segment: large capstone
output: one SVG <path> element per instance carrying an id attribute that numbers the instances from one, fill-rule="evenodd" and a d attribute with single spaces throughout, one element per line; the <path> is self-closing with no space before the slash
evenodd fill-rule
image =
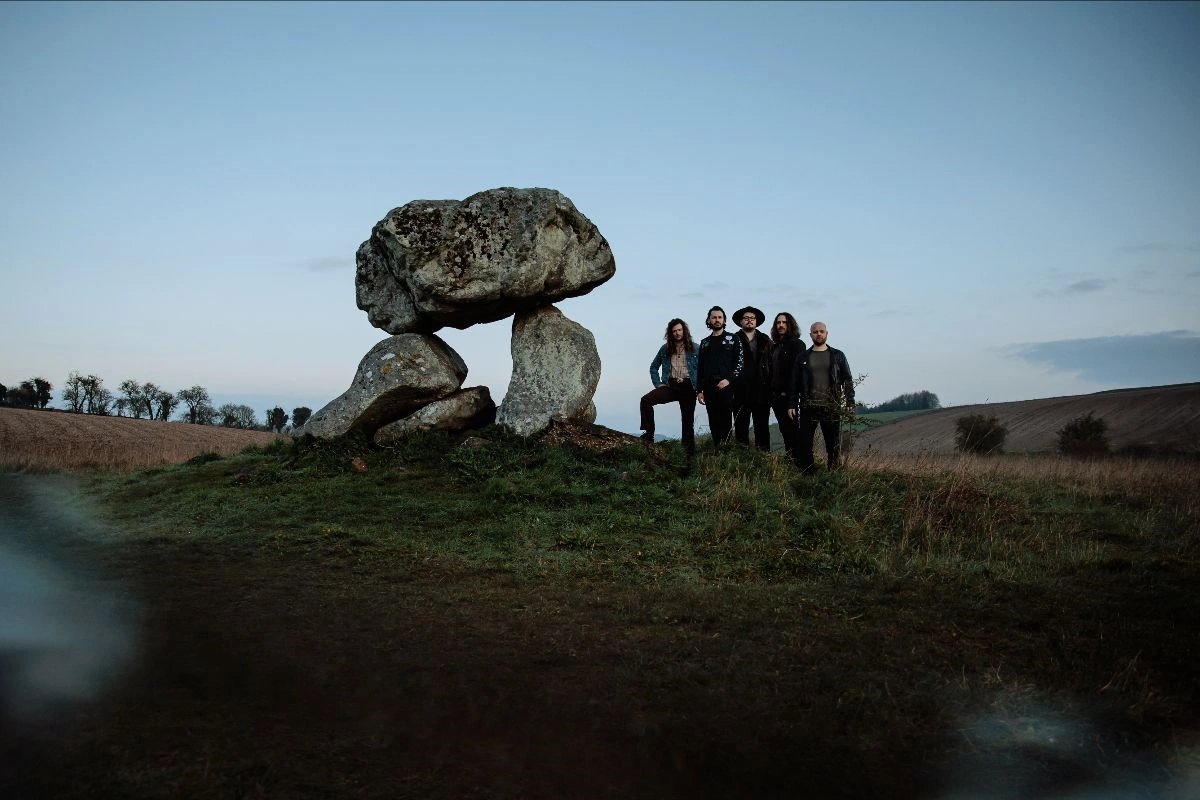
<path id="1" fill-rule="evenodd" d="M 592 400 L 600 378 L 601 366 L 593 335 L 583 326 L 565 317 L 557 308 L 546 306 L 519 315 L 514 318 L 511 343 L 513 370 L 507 393 L 497 413 L 496 422 L 523 436 L 530 436 L 543 430 L 554 420 L 573 422 L 593 422 L 596 416 Z"/>
<path id="2" fill-rule="evenodd" d="M 375 435 L 375 443 L 383 445 L 395 443 L 416 431 L 427 430 L 458 431 L 482 427 L 492 423 L 495 419 L 497 409 L 486 386 L 478 386 L 465 389 L 426 405 L 409 416 L 384 426 Z"/>
<path id="3" fill-rule="evenodd" d="M 378 343 L 361 360 L 351 386 L 340 396 L 312 415 L 298 433 L 307 433 L 322 439 L 333 438 L 359 430 L 369 439 L 384 425 L 407 416 L 434 401 L 457 392 L 469 371 L 463 359 L 438 336 L 426 334 L 404 334 L 390 337 Z"/>
<path id="4" fill-rule="evenodd" d="M 481 192 L 462 200 L 418 200 L 393 210 L 373 228 L 370 238 L 357 251 L 356 293 L 358 306 L 367 312 L 372 325 L 394 334 L 413 332 L 432 333 L 446 326 L 458 328 L 494 321 L 569 297 L 584 295 L 616 273 L 611 249 L 594 224 L 557 190 L 501 188 Z"/>

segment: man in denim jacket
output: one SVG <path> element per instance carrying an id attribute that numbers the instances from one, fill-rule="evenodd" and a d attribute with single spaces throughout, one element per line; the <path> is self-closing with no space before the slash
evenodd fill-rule
<path id="1" fill-rule="evenodd" d="M 665 336 L 666 342 L 658 351 L 649 368 L 651 380 L 655 388 L 640 399 L 641 430 L 645 431 L 641 438 L 653 442 L 655 429 L 653 405 L 679 402 L 682 422 L 682 442 L 689 454 L 694 452 L 694 414 L 696 399 L 698 352 L 684 320 L 676 318 L 668 323 Z"/>

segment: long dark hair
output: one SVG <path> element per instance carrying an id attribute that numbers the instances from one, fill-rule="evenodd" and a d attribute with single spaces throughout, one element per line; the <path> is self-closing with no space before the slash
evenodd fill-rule
<path id="1" fill-rule="evenodd" d="M 787 312 L 779 312 L 773 319 L 771 327 L 771 338 L 774 344 L 778 344 L 783 337 L 780 336 L 776 328 L 776 323 L 780 316 L 784 317 L 787 324 L 788 330 L 786 336 L 789 338 L 799 338 L 801 335 L 798 324 L 794 316 Z"/>
<path id="2" fill-rule="evenodd" d="M 677 324 L 682 325 L 684 334 L 682 343 L 685 352 L 690 353 L 694 351 L 695 347 L 689 328 L 685 321 L 678 318 L 673 318 L 667 325 L 664 337 L 668 347 L 668 352 L 674 352 L 675 348 L 671 336 L 671 330 Z"/>

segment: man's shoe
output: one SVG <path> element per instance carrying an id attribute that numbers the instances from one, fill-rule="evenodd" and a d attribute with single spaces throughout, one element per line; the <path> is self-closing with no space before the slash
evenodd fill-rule
<path id="1" fill-rule="evenodd" d="M 639 438 L 644 441 L 650 442 L 654 442 L 654 434 L 653 430 L 648 430 L 643 433 Z"/>

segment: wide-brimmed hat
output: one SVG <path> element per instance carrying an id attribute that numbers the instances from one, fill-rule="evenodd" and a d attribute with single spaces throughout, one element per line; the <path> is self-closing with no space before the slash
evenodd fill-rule
<path id="1" fill-rule="evenodd" d="M 747 306 L 735 312 L 732 319 L 735 324 L 740 326 L 741 321 L 744 315 L 748 312 L 753 312 L 757 320 L 756 326 L 761 326 L 765 321 L 765 315 L 763 311 L 751 306 Z"/>

